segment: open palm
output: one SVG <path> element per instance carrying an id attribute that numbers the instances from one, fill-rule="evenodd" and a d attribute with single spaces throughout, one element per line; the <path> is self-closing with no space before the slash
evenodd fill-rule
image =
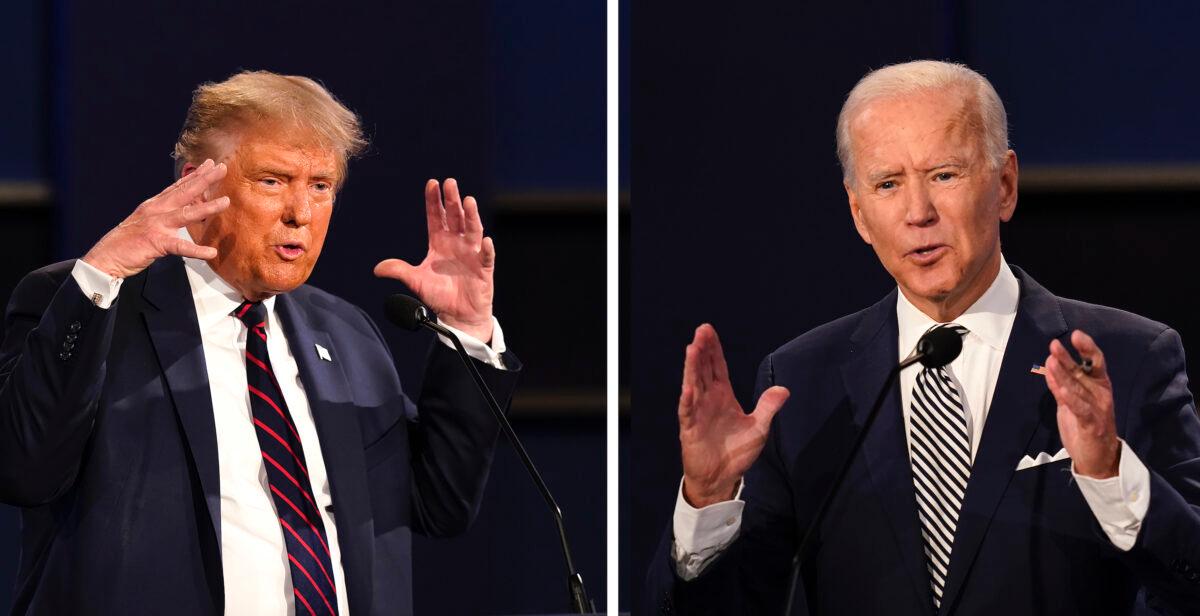
<path id="1" fill-rule="evenodd" d="M 495 249 L 491 238 L 485 237 L 476 201 L 470 196 L 460 199 L 457 183 L 453 178 L 445 180 L 444 193 L 436 180 L 428 180 L 425 191 L 426 210 L 429 241 L 427 254 L 421 263 L 415 266 L 400 259 L 386 259 L 375 266 L 374 275 L 399 280 L 407 286 L 438 315 L 439 321 L 463 331 L 486 343 L 492 336 L 492 306 L 494 291 L 493 279 L 495 260 Z"/>
<path id="2" fill-rule="evenodd" d="M 732 498 L 736 485 L 761 452 L 766 441 L 772 419 L 789 396 L 788 390 L 777 385 L 763 392 L 753 413 L 746 414 L 734 396 L 721 346 L 714 327 L 704 324 L 697 329 L 692 343 L 687 347 L 682 390 L 678 410 L 684 479 L 684 495 L 693 506 L 701 507 Z"/>

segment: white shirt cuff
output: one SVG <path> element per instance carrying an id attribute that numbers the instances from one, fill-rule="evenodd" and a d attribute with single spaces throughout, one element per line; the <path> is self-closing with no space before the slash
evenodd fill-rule
<path id="1" fill-rule="evenodd" d="M 732 500 L 717 503 L 698 509 L 690 505 L 683 496 L 683 483 L 681 479 L 673 520 L 674 539 L 671 556 L 675 563 L 677 576 L 686 581 L 694 579 L 723 551 L 734 541 L 739 533 L 745 502 L 740 499 L 745 480 L 739 482 L 738 488 Z"/>
<path id="2" fill-rule="evenodd" d="M 460 340 L 467 354 L 477 360 L 501 370 L 506 370 L 502 356 L 506 349 L 503 332 L 497 319 L 493 315 L 493 332 L 490 346 L 474 337 L 439 320 L 439 324 L 454 333 Z M 448 338 L 439 334 L 439 339 L 447 346 L 454 348 L 453 342 Z"/>
<path id="3" fill-rule="evenodd" d="M 1122 440 L 1118 476 L 1106 479 L 1096 479 L 1076 474 L 1073 462 L 1071 470 L 1087 503 L 1103 530 L 1115 547 L 1123 551 L 1129 551 L 1135 544 L 1140 527 L 1147 514 L 1150 497 L 1150 476 L 1147 468 L 1128 445 Z"/>
<path id="4" fill-rule="evenodd" d="M 87 263 L 82 259 L 77 259 L 72 270 L 72 276 L 86 297 L 95 305 L 103 309 L 108 309 L 117 298 L 120 287 L 123 282 L 123 278 L 115 278 Z"/>

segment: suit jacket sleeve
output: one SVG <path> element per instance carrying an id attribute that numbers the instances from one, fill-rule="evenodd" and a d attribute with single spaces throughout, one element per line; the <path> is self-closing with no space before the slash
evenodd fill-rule
<path id="1" fill-rule="evenodd" d="M 420 394 L 416 404 L 404 395 L 405 414 L 382 440 L 406 434 L 410 453 L 412 518 L 413 529 L 429 536 L 449 536 L 465 532 L 477 514 L 483 495 L 499 432 L 495 418 L 455 351 L 436 341 L 432 345 Z M 503 409 L 507 410 L 522 365 L 514 354 L 506 352 L 503 356 L 507 370 L 500 370 L 471 358 Z M 373 322 L 364 314 L 384 348 L 386 343 Z"/>
<path id="2" fill-rule="evenodd" d="M 84 295 L 70 273 L 71 261 L 33 272 L 24 278 L 14 291 L 6 313 L 4 341 L 0 346 L 0 501 L 17 506 L 39 506 L 55 499 L 72 486 L 92 429 L 105 375 L 105 364 L 115 320 L 115 307 L 107 310 L 96 307 Z"/>
<path id="3" fill-rule="evenodd" d="M 746 475 L 743 495 L 746 505 L 738 537 L 694 580 L 684 581 L 677 576 L 671 550 L 673 542 L 672 529 L 669 523 L 652 562 L 646 585 L 645 610 L 648 614 L 771 614 L 782 612 L 792 568 L 791 564 L 798 541 L 796 535 L 797 524 L 792 492 L 780 451 L 777 425 L 773 426 L 763 451 Z M 772 357 L 768 356 L 760 365 L 754 399 L 758 399 L 764 390 L 775 384 Z M 793 399 L 804 398 L 793 391 Z M 797 412 L 801 409 L 788 409 L 781 412 Z"/>
<path id="4" fill-rule="evenodd" d="M 1200 604 L 1200 425 L 1192 396 L 1188 388 L 1182 343 L 1176 331 L 1165 329 L 1151 343 L 1129 397 L 1130 411 L 1125 418 L 1124 438 L 1150 470 L 1151 481 L 1149 509 L 1133 549 L 1121 556 L 1146 587 L 1151 605 L 1156 605 L 1168 613 L 1191 609 Z"/>

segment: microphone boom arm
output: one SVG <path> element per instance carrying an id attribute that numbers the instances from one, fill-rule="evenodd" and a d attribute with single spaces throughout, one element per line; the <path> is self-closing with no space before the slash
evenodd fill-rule
<path id="1" fill-rule="evenodd" d="M 573 613 L 586 614 L 594 612 L 594 607 L 588 597 L 581 576 L 575 568 L 568 542 L 562 512 L 511 425 L 475 365 L 470 359 L 457 335 L 431 318 L 428 311 L 423 305 L 417 308 L 416 317 L 418 324 L 430 329 L 451 341 L 479 390 L 485 398 L 503 433 L 523 463 L 550 510 L 555 522 L 568 574 L 568 585 Z"/>

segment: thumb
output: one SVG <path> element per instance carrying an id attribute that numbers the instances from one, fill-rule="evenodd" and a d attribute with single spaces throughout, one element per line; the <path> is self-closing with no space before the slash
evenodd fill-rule
<path id="1" fill-rule="evenodd" d="M 386 259 L 376 265 L 373 272 L 376 277 L 387 278 L 398 280 L 411 287 L 409 283 L 415 276 L 416 267 L 400 259 Z"/>
<path id="2" fill-rule="evenodd" d="M 782 407 L 790 396 L 789 390 L 781 386 L 772 386 L 762 393 L 753 412 L 754 417 L 764 424 L 769 425 L 775 415 Z"/>

